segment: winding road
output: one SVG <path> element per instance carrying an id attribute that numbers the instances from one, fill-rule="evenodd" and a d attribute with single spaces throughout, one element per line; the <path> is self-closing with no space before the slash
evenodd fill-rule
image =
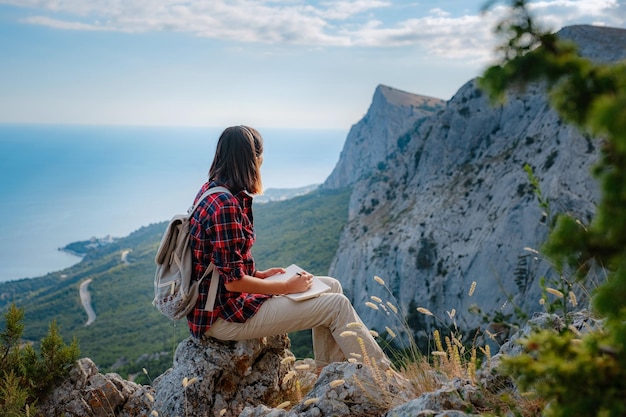
<path id="1" fill-rule="evenodd" d="M 81 302 L 87 314 L 88 318 L 85 326 L 92 324 L 96 319 L 96 315 L 94 310 L 91 304 L 91 295 L 88 288 L 89 285 L 92 281 L 92 279 L 87 279 L 80 284 L 79 291 Z M 124 250 L 121 254 L 121 262 L 125 264 L 129 264 L 128 255 L 131 251 L 129 250 Z"/>
<path id="2" fill-rule="evenodd" d="M 87 279 L 80 284 L 79 290 L 81 302 L 87 314 L 88 318 L 87 322 L 84 324 L 87 326 L 93 323 L 96 319 L 96 315 L 91 304 L 91 295 L 89 291 L 88 287 L 92 280 L 93 279 Z"/>

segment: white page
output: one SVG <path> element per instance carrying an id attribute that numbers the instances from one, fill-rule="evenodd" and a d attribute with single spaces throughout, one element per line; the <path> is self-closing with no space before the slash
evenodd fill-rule
<path id="1" fill-rule="evenodd" d="M 315 297 L 322 293 L 327 292 L 331 288 L 318 278 L 314 276 L 313 279 L 313 284 L 311 288 L 305 292 L 289 294 L 283 295 L 295 301 L 300 301 Z M 286 268 L 286 273 L 278 274 L 265 278 L 265 280 L 274 281 L 285 281 L 297 274 L 298 272 L 302 272 L 305 270 L 294 264 L 293 264 Z"/>

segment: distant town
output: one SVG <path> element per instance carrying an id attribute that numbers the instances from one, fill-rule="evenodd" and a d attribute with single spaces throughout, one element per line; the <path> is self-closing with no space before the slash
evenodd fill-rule
<path id="1" fill-rule="evenodd" d="M 77 256 L 82 257 L 86 254 L 91 250 L 106 246 L 115 242 L 120 239 L 110 235 L 101 238 L 93 237 L 89 240 L 83 241 L 73 242 L 59 249 L 59 250 L 70 253 Z"/>

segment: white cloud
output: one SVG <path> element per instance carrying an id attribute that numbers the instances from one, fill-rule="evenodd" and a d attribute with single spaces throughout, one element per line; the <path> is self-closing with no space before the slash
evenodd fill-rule
<path id="1" fill-rule="evenodd" d="M 452 14 L 448 12 L 439 8 L 435 8 L 435 9 L 430 10 L 430 12 L 433 16 L 442 17 L 447 17 L 451 15 Z"/>
<path id="2" fill-rule="evenodd" d="M 84 23 L 78 22 L 70 22 L 47 17 L 45 16 L 32 16 L 25 19 L 24 18 L 24 22 L 36 25 L 44 26 L 56 29 L 69 30 L 87 31 L 116 30 L 111 28 L 102 27 L 98 25 Z"/>
<path id="3" fill-rule="evenodd" d="M 553 12 L 558 11 L 583 16 L 603 16 L 612 9 L 616 8 L 618 4 L 616 0 L 543 0 L 530 3 L 530 8 L 542 12 Z"/>
<path id="4" fill-rule="evenodd" d="M 340 1 L 327 1 L 321 2 L 321 5 L 325 7 L 325 9 L 313 10 L 321 17 L 334 20 L 345 20 L 357 14 L 375 9 L 391 6 L 391 1 L 365 0 L 356 0 L 350 1 L 342 0 Z"/>
<path id="5" fill-rule="evenodd" d="M 577 23 L 599 23 L 604 25 L 623 26 L 626 22 L 626 17 L 624 14 L 624 5 L 620 6 L 617 0 L 542 0 L 531 3 L 529 8 L 533 14 L 549 25 L 553 30 L 557 30 L 566 25 Z M 618 12 L 621 7 L 621 16 Z"/>
<path id="6" fill-rule="evenodd" d="M 250 43 L 290 44 L 316 47 L 345 46 L 389 47 L 415 45 L 437 56 L 485 61 L 495 42 L 492 32 L 497 16 L 503 12 L 504 6 L 494 7 L 482 16 L 478 11 L 484 0 L 476 0 L 476 14 L 454 15 L 440 7 L 434 8 L 422 16 L 410 16 L 393 14 L 401 7 L 390 0 L 355 0 L 323 1 L 316 5 L 303 0 L 235 0 L 191 1 L 167 0 L 0 0 L 0 4 L 10 4 L 33 10 L 36 15 L 25 19 L 27 23 L 69 30 L 107 30 L 129 32 L 169 31 L 190 33 L 202 37 Z M 553 29 L 575 23 L 597 23 L 622 27 L 626 22 L 624 8 L 615 0 L 541 0 L 530 3 L 534 13 Z"/>

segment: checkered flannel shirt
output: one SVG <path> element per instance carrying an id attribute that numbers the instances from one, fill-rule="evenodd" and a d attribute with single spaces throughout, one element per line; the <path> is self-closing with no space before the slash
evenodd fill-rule
<path id="1" fill-rule="evenodd" d="M 213 312 L 204 311 L 211 278 L 211 273 L 202 282 L 199 289 L 199 297 L 195 307 L 187 316 L 190 332 L 194 337 L 201 338 L 218 317 L 231 322 L 244 322 L 255 314 L 269 295 L 232 292 L 226 290 L 224 283 L 232 282 L 246 275 L 253 275 L 256 266 L 250 250 L 255 240 L 252 209 L 252 197 L 244 191 L 234 192 L 232 196 L 226 193 L 215 193 L 208 196 L 199 206 L 190 220 L 190 228 L 193 270 L 192 279 L 198 280 L 212 261 L 216 264 L 220 279 Z M 206 182 L 196 196 L 194 204 L 209 187 L 226 185 L 216 182 Z"/>

